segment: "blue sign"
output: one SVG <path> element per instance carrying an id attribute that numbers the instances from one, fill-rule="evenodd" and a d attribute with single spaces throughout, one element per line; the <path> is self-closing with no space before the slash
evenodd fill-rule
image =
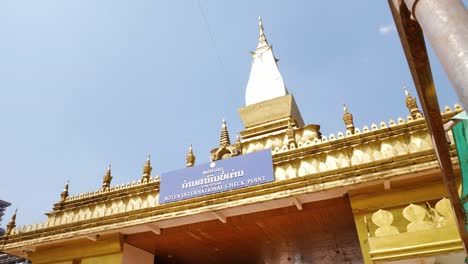
<path id="1" fill-rule="evenodd" d="M 160 186 L 159 203 L 162 204 L 216 193 L 274 181 L 273 167 L 271 149 L 261 151 L 230 158 L 188 168 L 165 173 L 162 173 L 160 177 Z"/>

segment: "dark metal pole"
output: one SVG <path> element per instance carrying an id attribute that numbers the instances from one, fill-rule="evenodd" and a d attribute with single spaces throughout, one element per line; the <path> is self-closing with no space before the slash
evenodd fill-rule
<path id="1" fill-rule="evenodd" d="M 461 0 L 404 0 L 405 4 L 419 24 L 430 45 L 433 49 L 457 94 L 458 97 L 464 109 L 468 109 L 468 13 Z"/>
<path id="2" fill-rule="evenodd" d="M 442 176 L 448 197 L 452 203 L 452 207 L 457 223 L 458 228 L 464 247 L 466 253 L 468 253 L 468 234 L 465 228 L 465 222 L 463 208 L 459 196 L 447 141 L 446 142 L 445 132 L 433 80 L 422 29 L 417 21 L 410 18 L 411 12 L 407 7 L 403 0 L 388 0 L 392 13 L 408 63 L 418 94 L 432 138 L 434 148 L 441 170 Z M 405 0 L 410 1 L 417 6 L 419 2 L 430 2 L 434 0 Z M 437 48 L 442 50 L 445 48 L 442 41 Z M 450 51 L 444 51 L 443 54 L 450 54 Z M 443 2 L 447 0 L 435 0 Z M 438 33 L 443 36 L 444 33 Z M 437 31 L 433 33 L 437 35 Z"/>

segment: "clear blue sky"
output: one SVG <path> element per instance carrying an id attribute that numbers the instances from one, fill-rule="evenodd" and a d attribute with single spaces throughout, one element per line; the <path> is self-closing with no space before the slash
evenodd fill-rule
<path id="1" fill-rule="evenodd" d="M 70 179 L 70 193 L 76 194 L 100 188 L 107 164 L 112 162 L 114 185 L 140 179 L 146 155 L 151 152 L 154 173 L 159 173 L 184 167 L 188 144 L 193 144 L 198 163 L 209 162 L 209 150 L 218 146 L 221 119 L 225 117 L 233 140 L 236 131 L 244 129 L 236 110 L 244 104 L 244 95 L 251 64 L 250 52 L 256 48 L 258 34 L 257 17 L 262 16 L 268 40 L 273 46 L 283 78 L 289 90 L 295 97 L 306 123 L 320 124 L 324 135 L 345 130 L 342 120 L 342 103 L 346 103 L 353 114 L 357 127 L 408 116 L 401 82 L 406 82 L 411 93 L 416 94 L 399 39 L 386 1 L 227 1 L 205 0 L 193 1 L 43 0 L 0 1 L 0 198 L 13 203 L 1 225 L 6 226 L 14 208 L 19 208 L 17 223 L 21 225 L 44 221 L 53 204 L 58 201 L 66 180 Z M 441 106 L 453 105 L 457 99 L 437 60 L 431 55 L 432 68 Z"/>

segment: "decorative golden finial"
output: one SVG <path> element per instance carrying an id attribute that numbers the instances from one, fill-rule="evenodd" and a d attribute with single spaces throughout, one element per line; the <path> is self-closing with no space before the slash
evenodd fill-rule
<path id="1" fill-rule="evenodd" d="M 292 144 L 296 145 L 295 137 L 295 133 L 293 128 L 292 125 L 291 120 L 288 120 L 288 127 L 286 131 L 287 141 L 289 147 Z"/>
<path id="2" fill-rule="evenodd" d="M 404 82 L 403 83 L 403 89 L 404 87 L 405 94 L 407 97 L 410 96 L 410 95 Z"/>
<path id="3" fill-rule="evenodd" d="M 151 179 L 151 175 L 152 169 L 150 159 L 150 154 L 148 154 L 147 159 L 144 166 L 143 171 L 142 181 L 150 182 L 148 181 Z"/>
<path id="4" fill-rule="evenodd" d="M 258 45 L 257 49 L 258 48 L 269 45 L 264 34 L 264 30 L 262 20 L 262 19 L 259 15 L 258 21 L 259 19 L 259 36 Z"/>
<path id="5" fill-rule="evenodd" d="M 413 119 L 416 119 L 420 116 L 422 116 L 421 112 L 418 107 L 416 98 L 411 96 L 411 95 L 408 91 L 406 86 L 403 82 L 403 87 L 405 91 L 406 99 L 406 106 L 408 109 Z"/>
<path id="6" fill-rule="evenodd" d="M 237 133 L 236 136 L 236 141 L 234 145 L 235 148 L 240 154 L 242 150 L 242 146 L 241 137 L 240 133 Z"/>
<path id="7" fill-rule="evenodd" d="M 225 147 L 231 145 L 229 135 L 227 128 L 226 122 L 224 118 L 223 117 L 222 123 L 222 127 L 220 139 L 220 147 Z"/>
<path id="8" fill-rule="evenodd" d="M 188 154 L 187 152 L 186 159 L 186 167 L 193 167 L 195 164 L 196 157 L 195 156 L 193 153 L 192 143 L 191 145 L 190 143 Z"/>
<path id="9" fill-rule="evenodd" d="M 16 226 L 16 220 L 17 210 L 19 209 L 15 209 L 15 211 L 11 218 L 10 222 L 7 224 L 6 231 L 5 235 L 7 235 L 7 237 Z"/>
<path id="10" fill-rule="evenodd" d="M 213 161 L 224 159 L 239 155 L 243 152 L 241 147 L 236 140 L 236 144 L 231 145 L 230 140 L 229 134 L 227 128 L 226 122 L 223 118 L 220 140 L 220 146 L 210 151 L 211 155 L 210 159 Z M 238 138 L 240 144 L 240 137 L 239 139 Z"/>
<path id="11" fill-rule="evenodd" d="M 69 180 L 67 180 L 66 184 L 63 191 L 61 192 L 61 196 L 60 203 L 64 203 L 68 197 L 69 195 Z"/>
<path id="12" fill-rule="evenodd" d="M 110 188 L 111 181 L 113 177 L 111 175 L 111 166 L 109 163 L 105 176 L 104 174 L 103 179 L 102 190 L 106 190 L 106 189 Z"/>
<path id="13" fill-rule="evenodd" d="M 348 110 L 345 104 L 343 104 L 343 109 L 344 113 L 343 116 L 343 120 L 345 124 L 346 128 L 346 130 L 351 132 L 353 135 L 355 131 L 355 127 L 353 121 L 353 116 Z"/>

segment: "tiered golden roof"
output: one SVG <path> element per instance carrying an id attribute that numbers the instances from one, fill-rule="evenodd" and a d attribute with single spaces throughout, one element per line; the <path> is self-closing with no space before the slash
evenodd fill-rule
<path id="1" fill-rule="evenodd" d="M 230 141 L 229 133 L 227 129 L 226 121 L 223 118 L 222 125 L 222 126 L 220 138 L 220 147 L 225 147 L 230 145 L 231 144 Z"/>
<path id="2" fill-rule="evenodd" d="M 229 134 L 226 122 L 223 118 L 221 130 L 219 147 L 212 150 L 211 151 L 211 158 L 210 156 L 211 161 L 220 160 L 220 159 L 224 159 L 242 154 L 242 152 L 240 138 L 237 138 L 235 144 L 231 144 L 230 141 Z"/>

